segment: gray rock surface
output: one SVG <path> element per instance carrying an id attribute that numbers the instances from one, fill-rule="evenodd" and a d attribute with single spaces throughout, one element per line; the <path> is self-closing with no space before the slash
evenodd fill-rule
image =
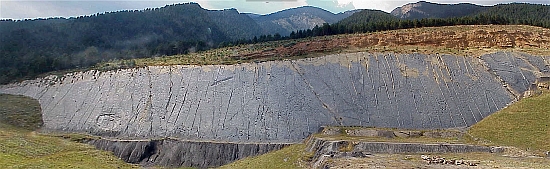
<path id="1" fill-rule="evenodd" d="M 318 138 L 314 138 L 308 142 L 307 151 L 311 152 L 315 152 L 315 158 L 325 154 L 330 154 L 334 152 L 344 152 L 341 150 L 349 150 L 346 152 L 355 152 L 378 153 L 460 153 L 477 152 L 498 153 L 503 152 L 503 150 L 495 151 L 498 147 L 491 147 L 462 144 L 450 144 L 446 143 L 436 144 L 410 143 L 379 142 L 350 141 L 335 141 L 325 140 Z"/>
<path id="2" fill-rule="evenodd" d="M 37 98 L 42 106 L 45 130 L 89 133 L 95 135 L 120 139 L 148 139 L 168 137 L 189 140 L 249 143 L 296 143 L 318 130 L 320 126 L 364 126 L 421 129 L 448 128 L 470 126 L 514 101 L 536 78 L 538 73 L 549 70 L 548 63 L 549 57 L 540 57 L 514 53 L 494 53 L 477 58 L 447 55 L 351 53 L 290 61 L 278 61 L 233 65 L 189 66 L 155 66 L 106 72 L 92 71 L 71 73 L 63 76 L 51 76 L 0 87 L 0 93 L 19 94 Z"/>
<path id="3" fill-rule="evenodd" d="M 95 146 L 99 149 L 110 151 L 123 160 L 130 163 L 140 164 L 144 166 L 153 166 L 178 167 L 182 166 L 203 168 L 212 167 L 216 167 L 250 156 L 254 156 L 266 153 L 270 151 L 280 149 L 290 144 L 255 144 L 251 143 L 247 144 L 231 143 L 199 142 L 182 141 L 171 139 L 132 141 L 98 139 L 88 141 L 87 143 Z"/>

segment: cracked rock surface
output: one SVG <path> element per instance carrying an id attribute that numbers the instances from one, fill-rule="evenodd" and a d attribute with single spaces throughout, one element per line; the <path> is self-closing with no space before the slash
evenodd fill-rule
<path id="1" fill-rule="evenodd" d="M 447 55 L 357 53 L 330 55 L 322 57 L 288 61 L 278 61 L 233 65 L 187 66 L 155 66 L 106 72 L 92 71 L 71 73 L 63 76 L 53 76 L 1 86 L 0 93 L 25 95 L 38 99 L 41 104 L 45 130 L 89 133 L 93 135 L 123 139 L 161 138 L 170 137 L 187 140 L 251 143 L 296 143 L 318 130 L 320 126 L 362 126 L 427 129 L 463 127 L 472 125 L 494 112 L 503 108 L 521 96 L 538 77 L 548 74 L 550 57 L 533 56 L 526 54 L 500 52 L 484 55 L 479 58 Z"/>

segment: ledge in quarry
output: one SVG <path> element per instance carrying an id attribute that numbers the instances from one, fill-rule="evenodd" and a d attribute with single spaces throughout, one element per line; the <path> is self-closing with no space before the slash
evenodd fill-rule
<path id="1" fill-rule="evenodd" d="M 146 139 L 175 138 L 184 140 L 247 143 L 297 143 L 324 126 L 355 126 L 422 129 L 431 129 L 465 127 L 472 125 L 516 100 L 539 78 L 548 75 L 550 57 L 533 56 L 528 54 L 499 52 L 478 57 L 443 55 L 377 53 L 356 53 L 331 55 L 315 58 L 232 65 L 188 66 L 155 66 L 106 72 L 92 71 L 70 73 L 61 77 L 53 76 L 1 86 L 0 93 L 26 95 L 39 100 L 43 112 L 44 130 L 59 132 L 81 132 L 113 139 Z"/>
<path id="2" fill-rule="evenodd" d="M 315 168 L 327 168 L 324 163 L 325 162 L 333 158 L 350 157 L 366 157 L 374 153 L 386 153 L 390 154 L 405 153 L 467 153 L 474 152 L 497 153 L 501 153 L 505 151 L 505 148 L 501 147 L 491 147 L 462 144 L 453 144 L 443 143 L 437 144 L 407 143 L 376 142 L 357 141 L 335 140 L 326 140 L 319 138 L 312 138 L 307 140 L 307 146 L 306 151 L 314 153 L 312 167 Z"/>

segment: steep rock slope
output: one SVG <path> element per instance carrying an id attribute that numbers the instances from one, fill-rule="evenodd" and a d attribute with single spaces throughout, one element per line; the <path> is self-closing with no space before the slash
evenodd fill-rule
<path id="1" fill-rule="evenodd" d="M 447 55 L 350 53 L 291 61 L 275 61 L 249 64 L 201 66 L 158 66 L 105 72 L 91 71 L 74 73 L 59 77 L 53 76 L 0 87 L 0 92 L 26 95 L 38 99 L 42 107 L 45 130 L 76 132 L 84 132 L 100 136 L 122 138 L 155 138 L 172 137 L 190 140 L 210 140 L 249 143 L 256 142 L 284 143 L 298 142 L 324 125 L 364 126 L 410 128 L 449 128 L 470 126 L 492 113 L 504 107 L 521 95 L 536 78 L 547 72 L 550 58 L 512 53 L 498 53 L 485 55 L 480 58 Z"/>

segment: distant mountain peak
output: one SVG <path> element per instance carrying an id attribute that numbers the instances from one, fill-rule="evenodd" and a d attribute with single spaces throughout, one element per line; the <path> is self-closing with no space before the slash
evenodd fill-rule
<path id="1" fill-rule="evenodd" d="M 269 32 L 275 32 L 280 34 L 284 36 L 289 35 L 293 31 L 309 29 L 313 28 L 317 25 L 321 25 L 325 23 L 329 23 L 330 24 L 335 23 L 351 15 L 358 10 L 344 12 L 336 14 L 322 8 L 314 6 L 300 6 L 302 7 L 291 8 L 265 15 L 248 14 L 248 16 L 255 20 L 260 26 L 267 30 L 273 30 Z"/>
<path id="2" fill-rule="evenodd" d="M 447 4 L 441 4 L 424 1 L 418 1 L 420 2 L 406 4 L 400 7 L 398 7 L 391 12 L 392 15 L 403 19 L 411 19 L 434 18 L 438 18 L 459 17 L 468 15 L 474 13 L 478 12 L 484 9 L 485 7 L 469 3 Z"/>

